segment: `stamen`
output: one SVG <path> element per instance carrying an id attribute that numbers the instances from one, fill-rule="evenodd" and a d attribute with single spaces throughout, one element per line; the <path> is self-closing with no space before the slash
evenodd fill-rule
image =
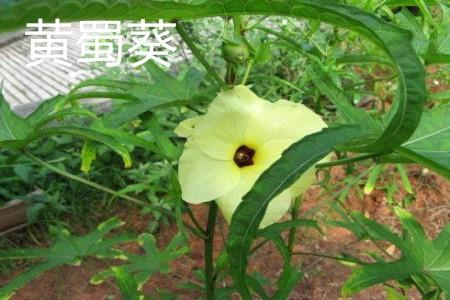
<path id="1" fill-rule="evenodd" d="M 249 166 L 254 164 L 253 159 L 253 158 L 255 154 L 255 150 L 248 147 L 244 145 L 241 145 L 236 151 L 234 157 L 234 161 L 238 167 L 243 168 L 241 167 Z"/>

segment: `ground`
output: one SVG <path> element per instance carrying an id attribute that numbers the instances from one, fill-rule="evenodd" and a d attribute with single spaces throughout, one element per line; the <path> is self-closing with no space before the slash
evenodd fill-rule
<path id="1" fill-rule="evenodd" d="M 17 300 L 39 300 L 43 299 L 60 300 L 122 299 L 113 282 L 106 282 L 97 286 L 88 283 L 92 275 L 108 266 L 111 262 L 89 259 L 80 267 L 64 266 L 44 274 L 19 291 L 12 299 Z M 450 220 L 450 182 L 418 166 L 409 167 L 410 180 L 416 193 L 416 200 L 409 208 L 417 217 L 425 228 L 429 236 L 434 238 Z M 304 278 L 291 295 L 290 299 L 318 300 L 323 299 L 331 300 L 340 299 L 340 287 L 351 272 L 350 268 L 335 261 L 309 255 L 299 257 L 302 261 Z M 321 235 L 311 230 L 301 230 L 294 251 L 309 252 L 336 255 L 343 252 L 367 259 L 364 253 L 377 250 L 372 243 L 365 241 L 357 241 L 353 235 L 344 229 L 324 225 L 325 234 Z M 155 276 L 143 289 L 148 294 L 155 295 L 156 291 L 167 290 L 179 295 L 181 299 L 198 299 L 202 294 L 179 287 L 182 282 L 197 282 L 194 271 L 203 268 L 203 243 L 197 238 L 191 237 L 191 253 L 173 262 L 172 267 L 173 273 Z M 384 204 L 387 200 L 384 190 L 375 190 L 372 194 L 359 197 L 356 189 L 352 189 L 347 198 L 347 206 L 398 230 L 398 223 L 390 209 Z M 250 271 L 257 271 L 274 281 L 282 269 L 281 259 L 275 247 L 267 243 L 251 257 Z M 306 193 L 302 209 L 302 215 L 308 215 L 312 208 L 322 207 L 313 215 L 323 223 L 332 213 L 322 203 L 333 200 L 316 185 Z M 124 210 L 119 207 L 115 213 L 127 223 L 126 228 L 137 232 L 145 232 L 149 219 L 141 217 L 138 210 L 128 208 Z M 350 299 L 385 299 L 384 290 L 380 285 L 366 290 Z M 156 236 L 160 246 L 166 245 L 177 231 L 176 225 L 162 227 Z M 215 242 L 217 256 L 223 244 L 223 238 L 227 232 L 225 220 L 220 219 Z M 207 210 L 205 206 L 193 206 L 194 214 L 205 223 Z M 346 176 L 342 167 L 332 169 L 332 182 L 338 182 Z M 24 270 L 20 268 L 13 271 L 7 276 L 0 279 L 0 286 Z M 398 251 L 391 246 L 383 244 L 386 250 L 394 255 L 398 255 Z M 137 245 L 125 245 L 129 251 L 139 251 Z M 413 291 L 408 295 L 409 299 L 420 299 L 417 293 Z M 405 192 L 401 190 L 396 194 L 396 199 L 401 199 Z M 240 299 L 236 296 L 232 299 Z M 187 222 L 189 217 L 185 216 Z"/>

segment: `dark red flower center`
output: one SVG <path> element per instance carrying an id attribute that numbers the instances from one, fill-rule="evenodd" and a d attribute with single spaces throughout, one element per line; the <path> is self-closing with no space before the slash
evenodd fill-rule
<path id="1" fill-rule="evenodd" d="M 236 151 L 234 157 L 234 161 L 238 167 L 243 168 L 241 167 L 249 166 L 254 164 L 253 159 L 255 152 L 256 151 L 244 145 L 241 145 Z"/>

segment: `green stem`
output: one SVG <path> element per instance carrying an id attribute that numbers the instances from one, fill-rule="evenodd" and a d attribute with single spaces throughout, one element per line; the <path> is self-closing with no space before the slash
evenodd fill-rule
<path id="1" fill-rule="evenodd" d="M 188 213 L 188 215 L 195 227 L 201 232 L 202 232 L 203 236 L 207 237 L 206 236 L 206 234 L 202 227 L 198 222 L 189 205 L 186 205 L 186 209 Z"/>
<path id="2" fill-rule="evenodd" d="M 190 223 L 183 222 L 183 225 L 190 230 L 192 234 L 203 240 L 205 240 L 207 237 L 203 231 L 201 231 L 197 228 L 189 224 Z"/>
<path id="3" fill-rule="evenodd" d="M 250 250 L 250 255 L 253 255 L 254 253 L 268 242 L 270 241 L 267 239 L 265 239 L 259 243 Z"/>
<path id="4" fill-rule="evenodd" d="M 37 164 L 54 172 L 62 176 L 99 190 L 134 203 L 145 206 L 150 206 L 154 209 L 172 216 L 174 214 L 170 211 L 158 206 L 153 206 L 143 201 L 127 195 L 120 193 L 101 185 L 82 178 L 73 174 L 69 173 L 54 166 L 40 159 L 32 154 L 28 151 L 24 150 L 25 155 Z"/>
<path id="5" fill-rule="evenodd" d="M 368 84 L 383 81 L 391 80 L 397 77 L 399 75 L 395 74 L 394 75 L 378 78 L 376 78 L 369 80 L 352 84 L 348 85 L 344 87 L 345 89 L 352 88 Z"/>
<path id="6" fill-rule="evenodd" d="M 378 154 L 365 154 L 357 156 L 342 159 L 325 163 L 318 164 L 316 165 L 316 169 L 321 169 L 336 166 L 342 165 L 350 163 L 364 160 L 372 158 L 375 158 L 379 156 Z"/>
<path id="7" fill-rule="evenodd" d="M 242 81 L 241 84 L 244 85 L 245 85 L 247 81 L 252 68 L 254 63 L 254 59 L 250 60 L 247 66 L 247 68 Z"/>
<path id="8" fill-rule="evenodd" d="M 206 232 L 206 236 L 204 250 L 205 258 L 205 280 L 206 300 L 214 300 L 215 285 L 214 274 L 214 260 L 213 255 L 214 243 L 214 235 L 215 227 L 217 216 L 217 205 L 215 201 L 212 201 L 209 205 L 209 210 L 207 226 Z"/>
<path id="9" fill-rule="evenodd" d="M 306 252 L 294 252 L 291 254 L 296 255 L 306 255 L 313 256 L 330 259 L 338 261 L 342 261 L 354 263 L 362 265 L 364 265 L 368 264 L 357 259 L 346 258 L 338 257 L 322 254 Z"/>
<path id="10" fill-rule="evenodd" d="M 291 212 L 291 218 L 292 220 L 296 220 L 298 218 L 301 204 L 302 202 L 302 197 L 300 196 L 296 198 L 295 198 L 293 206 Z M 291 227 L 289 231 L 288 240 L 288 248 L 290 252 L 292 252 L 295 244 L 296 242 L 296 238 L 297 228 L 295 227 Z"/>
<path id="11" fill-rule="evenodd" d="M 242 16 L 236 15 L 238 16 L 233 16 L 234 34 L 235 37 L 240 37 L 242 34 Z"/>
<path id="12" fill-rule="evenodd" d="M 200 51 L 195 45 L 193 41 L 185 30 L 180 22 L 176 22 L 176 29 L 178 33 L 186 44 L 187 44 L 190 49 L 192 53 L 199 61 L 207 71 L 216 81 L 222 89 L 226 89 L 227 85 L 212 67 L 206 60 L 203 55 Z"/>
<path id="13" fill-rule="evenodd" d="M 229 63 L 227 63 L 226 79 L 226 83 L 230 85 L 234 85 L 236 78 L 235 68 L 234 68 L 233 64 Z"/>
<path id="14" fill-rule="evenodd" d="M 289 87 L 301 93 L 304 93 L 304 91 L 290 82 L 281 78 L 276 76 L 260 75 L 256 75 L 252 76 L 252 79 L 256 79 L 272 81 L 276 81 Z"/>
<path id="15" fill-rule="evenodd" d="M 262 22 L 268 18 L 268 16 L 264 16 L 260 18 L 255 22 L 255 23 L 249 26 L 246 26 L 245 31 L 249 31 L 253 29 L 255 27 L 262 23 Z"/>
<path id="16" fill-rule="evenodd" d="M 5 168 L 12 168 L 16 166 L 23 165 L 36 165 L 36 163 L 32 162 L 28 163 L 13 164 L 9 165 L 2 165 L 1 164 L 0 169 Z M 53 160 L 49 161 L 49 163 L 55 163 L 62 162 L 67 160 L 67 158 L 60 158 Z"/>
<path id="17" fill-rule="evenodd" d="M 96 91 L 92 92 L 78 92 L 72 93 L 67 95 L 67 100 L 70 102 L 75 100 L 86 99 L 97 99 L 99 98 L 116 99 L 132 101 L 136 101 L 138 98 L 128 93 L 112 92 L 108 92 L 104 91 L 100 92 L 94 92 Z"/>
<path id="18" fill-rule="evenodd" d="M 275 36 L 285 41 L 292 46 L 293 49 L 306 56 L 310 59 L 312 59 L 320 63 L 321 63 L 319 58 L 312 54 L 307 51 L 303 50 L 303 49 L 302 45 L 292 38 L 288 37 L 281 33 L 266 27 L 257 25 L 255 29 L 266 32 L 267 33 Z M 320 50 L 316 50 L 319 51 L 320 53 Z"/>
<path id="19" fill-rule="evenodd" d="M 311 31 L 308 33 L 303 32 L 302 29 L 292 22 L 293 21 L 288 19 L 289 23 L 295 27 L 302 37 L 306 39 L 311 43 L 312 43 L 318 52 L 320 52 L 320 53 L 322 57 L 326 57 L 327 55 L 326 50 L 323 50 L 320 46 L 312 37 L 313 33 L 311 35 Z"/>

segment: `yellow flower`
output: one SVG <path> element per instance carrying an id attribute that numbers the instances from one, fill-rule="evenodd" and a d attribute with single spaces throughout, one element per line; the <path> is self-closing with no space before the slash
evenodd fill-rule
<path id="1" fill-rule="evenodd" d="M 232 89 L 219 94 L 209 107 L 207 114 L 182 121 L 175 131 L 179 136 L 187 138 L 185 148 L 179 163 L 179 178 L 182 191 L 182 197 L 187 203 L 196 204 L 216 200 L 221 211 L 228 223 L 245 194 L 249 192 L 260 175 L 271 165 L 281 157 L 282 152 L 292 144 L 305 136 L 321 130 L 327 126 L 320 117 L 302 104 L 297 104 L 284 100 L 280 100 L 274 103 L 261 99 L 245 86 L 237 86 Z M 260 226 L 264 227 L 278 221 L 289 209 L 293 198 L 299 196 L 315 181 L 314 170 L 310 169 L 292 186 L 273 199 Z"/>

